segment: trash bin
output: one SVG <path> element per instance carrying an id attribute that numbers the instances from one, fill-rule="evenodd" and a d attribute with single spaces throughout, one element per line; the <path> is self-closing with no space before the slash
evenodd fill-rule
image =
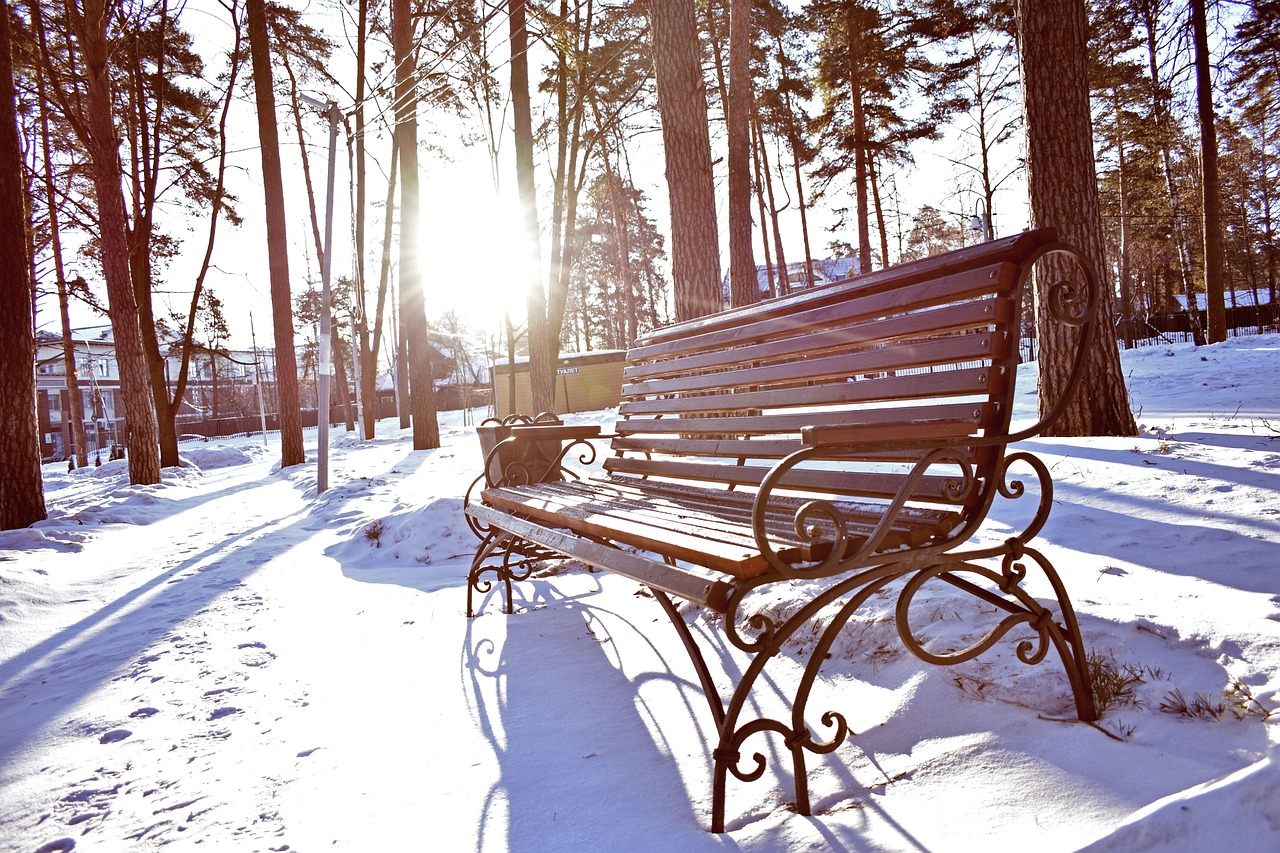
<path id="1" fill-rule="evenodd" d="M 488 480 L 495 484 L 501 482 L 508 470 L 516 471 L 515 465 L 527 472 L 529 483 L 546 482 L 562 479 L 562 475 L 556 462 L 562 448 L 562 437 L 535 439 L 526 436 L 525 440 L 508 444 L 490 459 L 490 454 L 500 443 L 511 436 L 514 427 L 535 423 L 554 427 L 560 424 L 559 420 L 540 419 L 535 422 L 522 416 L 510 416 L 500 422 L 492 418 L 476 427 L 483 459 L 489 460 Z"/>

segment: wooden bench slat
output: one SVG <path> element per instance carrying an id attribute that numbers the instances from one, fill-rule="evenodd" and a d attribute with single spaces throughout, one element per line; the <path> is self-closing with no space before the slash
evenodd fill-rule
<path id="1" fill-rule="evenodd" d="M 841 305 L 819 310 L 809 327 L 788 329 L 788 336 L 751 344 L 736 343 L 730 352 L 720 349 L 689 354 L 673 352 L 660 360 L 629 364 L 624 370 L 624 382 L 636 382 L 644 379 L 759 362 L 771 362 L 803 355 L 807 357 L 825 352 L 871 347 L 881 343 L 937 336 L 1007 322 L 1013 308 L 1009 298 L 987 298 L 982 300 L 884 318 L 880 312 L 862 310 L 856 305 Z M 690 347 L 691 350 L 705 350 L 705 347 Z"/>
<path id="2" fill-rule="evenodd" d="M 550 496 L 540 495 L 532 496 L 516 490 L 492 489 L 483 493 L 483 502 L 501 510 L 554 526 L 564 526 L 580 534 L 624 543 L 723 572 L 738 578 L 750 578 L 767 570 L 767 563 L 755 547 L 718 541 L 645 523 L 624 517 L 600 513 L 554 500 Z M 798 555 L 792 554 L 791 559 L 798 559 Z"/>
<path id="3" fill-rule="evenodd" d="M 483 493 L 485 503 L 548 525 L 564 527 L 577 533 L 639 547 L 663 553 L 741 578 L 754 577 L 763 569 L 751 524 L 750 506 L 746 504 L 701 504 L 686 494 L 672 493 L 660 498 L 644 489 L 629 491 L 613 481 L 594 481 L 549 483 L 489 489 Z M 785 561 L 799 562 L 826 558 L 830 546 L 822 545 L 815 551 L 796 537 L 791 520 L 798 503 L 772 512 L 766 531 L 774 548 Z M 954 513 L 906 514 L 882 545 L 887 549 L 918 543 L 949 528 L 958 516 Z M 858 547 L 874 529 L 884 510 L 866 507 L 861 514 L 849 512 L 846 530 L 851 547 Z"/>
<path id="4" fill-rule="evenodd" d="M 741 390 L 725 394 L 689 394 L 622 400 L 618 413 L 623 416 L 710 412 L 728 410 L 775 408 L 796 408 L 893 401 L 907 401 L 924 398 L 935 399 L 951 397 L 987 396 L 994 390 L 994 382 L 1003 381 L 998 370 L 987 366 L 933 372 L 925 381 L 911 375 L 893 375 L 819 384 L 761 390 Z"/>
<path id="5" fill-rule="evenodd" d="M 618 457 L 604 460 L 604 468 L 611 472 L 690 481 L 722 483 L 745 487 L 758 487 L 770 469 L 761 466 L 743 466 L 705 462 L 686 462 L 663 459 L 651 460 Z M 904 479 L 903 475 L 858 472 L 804 469 L 790 472 L 782 482 L 783 488 L 820 494 L 872 497 L 888 499 L 896 495 Z M 956 503 L 944 495 L 944 486 L 952 479 L 940 476 L 927 476 L 921 478 L 911 497 L 916 500 L 947 504 Z"/>
<path id="6" fill-rule="evenodd" d="M 988 403 L 963 402 L 932 406 L 912 406 L 846 411 L 826 411 L 699 418 L 676 417 L 668 418 L 632 418 L 616 423 L 615 428 L 618 435 L 655 434 L 703 435 L 710 434 L 796 434 L 807 427 L 874 426 L 896 430 L 909 425 L 933 425 L 938 435 L 954 438 L 970 435 L 989 420 L 994 408 Z"/>
<path id="7" fill-rule="evenodd" d="M 753 492 L 697 487 L 665 482 L 618 476 L 606 480 L 594 479 L 590 482 L 597 488 L 607 488 L 639 498 L 646 496 L 667 497 L 680 504 L 710 513 L 725 513 L 749 526 L 755 497 Z M 949 531 L 959 522 L 957 510 L 904 506 L 893 528 L 902 534 L 902 539 L 917 542 L 936 532 Z M 778 538 L 783 539 L 793 536 L 795 512 L 808 500 L 775 495 L 770 500 L 765 515 L 771 532 L 777 524 Z M 883 517 L 885 504 L 881 502 L 856 503 L 845 500 L 830 500 L 831 505 L 849 520 L 854 529 L 869 532 Z"/>
<path id="8" fill-rule="evenodd" d="M 708 439 L 652 438 L 641 436 L 627 436 L 614 439 L 612 449 L 638 453 L 651 453 L 736 458 L 779 459 L 804 447 L 804 442 L 792 439 L 758 439 L 718 438 Z"/>
<path id="9" fill-rule="evenodd" d="M 1025 232 L 983 244 L 964 248 L 865 274 L 854 279 L 806 290 L 770 301 L 701 317 L 655 330 L 641 339 L 640 343 L 647 345 L 674 339 L 685 339 L 695 335 L 740 324 L 749 318 L 764 320 L 794 312 L 798 305 L 811 306 L 835 303 L 844 298 L 846 290 L 856 288 L 867 294 L 878 289 L 894 289 L 1004 262 L 1019 264 L 1042 245 L 1057 238 L 1048 229 L 1032 232 Z"/>
<path id="10" fill-rule="evenodd" d="M 651 379 L 623 385 L 622 392 L 624 399 L 644 395 L 672 394 L 681 392 L 731 389 L 789 382 L 850 378 L 860 375 L 912 368 L 954 364 L 964 365 L 999 357 L 1006 351 L 1003 345 L 1004 334 L 983 333 L 959 335 L 880 349 L 873 349 L 765 366 L 736 368 L 722 372 L 687 375 L 662 379 Z"/>
<path id="11" fill-rule="evenodd" d="M 723 581 L 711 579 L 600 543 L 589 541 L 557 529 L 549 529 L 483 504 L 468 506 L 468 513 L 483 523 L 497 526 L 523 539 L 566 554 L 571 553 L 576 559 L 722 612 L 726 609 L 730 587 Z"/>

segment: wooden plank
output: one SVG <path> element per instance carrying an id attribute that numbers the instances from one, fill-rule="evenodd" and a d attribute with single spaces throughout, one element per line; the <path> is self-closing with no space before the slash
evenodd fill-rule
<path id="1" fill-rule="evenodd" d="M 646 357 L 660 360 L 630 362 L 624 370 L 624 381 L 632 382 L 648 378 L 757 362 L 768 362 L 879 344 L 940 335 L 1007 322 L 1013 311 L 1012 299 L 988 297 L 983 299 L 924 310 L 916 306 L 895 305 L 890 309 L 880 303 L 852 302 L 839 304 L 739 329 L 732 340 L 707 335 L 705 340 L 674 341 Z M 921 287 L 935 299 L 944 299 L 946 295 L 934 292 L 931 285 Z"/>
<path id="2" fill-rule="evenodd" d="M 662 477 L 685 481 L 721 483 L 747 487 L 758 487 L 770 469 L 760 466 L 742 466 L 704 462 L 675 461 L 667 459 L 649 460 L 617 457 L 604 460 L 604 467 L 608 472 L 654 477 Z M 905 479 L 902 475 L 836 470 L 805 469 L 790 472 L 780 487 L 821 495 L 840 495 L 874 497 L 888 499 L 894 497 Z M 940 476 L 927 476 L 920 479 L 912 499 L 950 505 L 956 502 L 944 497 L 943 486 L 956 478 Z"/>
<path id="3" fill-rule="evenodd" d="M 480 521 L 565 555 L 705 606 L 723 614 L 733 587 L 724 581 L 707 579 L 694 573 L 615 548 L 542 526 L 477 502 L 467 507 L 467 513 Z"/>
<path id="4" fill-rule="evenodd" d="M 794 311 L 796 305 L 807 303 L 814 305 L 839 301 L 848 289 L 861 288 L 865 293 L 877 289 L 893 289 L 1001 262 L 1019 264 L 1039 247 L 1058 241 L 1057 234 L 1053 228 L 1042 228 L 998 240 L 961 249 L 870 273 L 848 281 L 802 291 L 791 296 L 705 316 L 656 330 L 639 341 L 640 346 L 672 339 L 684 338 L 741 323 L 752 318 L 764 319 Z"/>
<path id="5" fill-rule="evenodd" d="M 994 388 L 1004 388 L 1003 384 L 997 384 L 999 369 L 984 366 L 932 372 L 921 378 L 916 375 L 886 375 L 878 378 L 762 390 L 745 390 L 722 394 L 689 395 L 626 399 L 620 404 L 619 413 L 624 416 L 655 414 L 693 413 L 740 409 L 793 408 L 960 396 L 989 395 Z"/>
<path id="6" fill-rule="evenodd" d="M 940 436 L 957 437 L 971 434 L 989 415 L 987 403 L 964 402 L 927 406 L 908 406 L 850 411 L 844 410 L 700 418 L 632 418 L 616 423 L 615 428 L 618 435 L 655 434 L 701 435 L 712 434 L 797 434 L 806 427 L 821 427 L 875 426 L 884 431 L 884 441 L 891 441 L 908 425 L 937 424 Z"/>
<path id="7" fill-rule="evenodd" d="M 974 361 L 998 358 L 1005 352 L 1004 333 L 988 333 L 950 336 L 933 340 L 909 343 L 759 367 L 746 367 L 719 372 L 646 380 L 622 385 L 623 398 L 759 386 L 777 382 L 783 383 L 827 379 L 850 378 L 860 375 L 953 363 L 966 364 Z"/>
<path id="8" fill-rule="evenodd" d="M 611 446 L 614 451 L 735 458 L 777 459 L 803 448 L 804 444 L 798 439 L 694 439 L 636 437 L 628 436 L 615 439 Z"/>
<path id="9" fill-rule="evenodd" d="M 607 507 L 573 506 L 544 494 L 522 494 L 520 490 L 490 489 L 482 493 L 484 502 L 507 512 L 527 517 L 537 522 L 568 528 L 580 534 L 630 545 L 679 560 L 683 560 L 742 578 L 752 577 L 767 571 L 768 565 L 752 542 L 750 547 L 732 542 L 717 541 L 685 531 L 677 531 L 624 516 L 608 514 Z M 801 559 L 801 555 L 792 553 L 791 559 Z"/>
<path id="10" fill-rule="evenodd" d="M 595 478 L 583 485 L 639 500 L 652 500 L 660 506 L 669 506 L 728 517 L 749 527 L 754 508 L 755 492 L 735 492 L 632 478 L 611 477 L 607 479 Z M 955 525 L 961 516 L 953 509 L 934 509 L 906 506 L 895 521 L 894 529 L 906 539 L 915 539 L 923 528 L 930 532 Z M 792 541 L 794 537 L 794 516 L 807 500 L 773 495 L 766 509 L 766 527 L 771 537 L 781 541 Z M 859 503 L 832 499 L 830 504 L 849 521 L 851 535 L 870 533 L 883 517 L 886 507 L 885 502 Z M 560 483 L 555 487 L 565 487 L 572 484 Z"/>
<path id="11" fill-rule="evenodd" d="M 744 578 L 755 576 L 767 565 L 759 555 L 751 522 L 750 505 L 714 506 L 699 506 L 676 495 L 661 497 L 641 490 L 629 496 L 610 489 L 616 483 L 597 481 L 586 483 L 553 483 L 485 490 L 484 502 L 499 509 L 587 536 L 627 544 Z M 791 563 L 825 559 L 832 541 L 813 543 L 799 540 L 794 533 L 794 512 L 801 504 L 771 512 L 766 528 L 772 548 L 785 561 Z M 949 512 L 905 515 L 881 544 L 885 551 L 923 542 L 955 524 L 959 514 Z M 847 516 L 845 531 L 851 550 L 860 546 L 877 526 L 883 514 L 882 506 L 874 512 Z"/>

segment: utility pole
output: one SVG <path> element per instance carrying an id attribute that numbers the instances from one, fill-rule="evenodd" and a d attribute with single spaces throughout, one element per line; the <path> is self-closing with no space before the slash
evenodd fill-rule
<path id="1" fill-rule="evenodd" d="M 323 493 L 328 487 L 329 420 L 331 381 L 333 370 L 331 354 L 331 280 L 333 215 L 337 137 L 341 114 L 333 99 L 325 103 L 301 94 L 301 100 L 321 110 L 327 115 L 330 125 L 324 252 L 321 264 L 322 284 L 319 351 L 318 404 L 317 494 Z"/>

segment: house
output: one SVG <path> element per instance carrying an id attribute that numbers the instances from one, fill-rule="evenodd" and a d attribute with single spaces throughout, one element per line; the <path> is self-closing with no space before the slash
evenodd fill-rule
<path id="1" fill-rule="evenodd" d="M 810 277 L 804 261 L 789 263 L 786 267 L 786 287 L 784 291 L 779 266 L 756 265 L 757 281 L 761 300 L 799 289 L 824 285 L 858 275 L 858 259 L 854 257 L 813 259 L 812 277 Z M 722 295 L 726 306 L 730 301 L 730 289 L 729 276 L 727 272 L 722 282 Z M 771 269 L 773 281 L 772 290 L 770 276 Z"/>
<path id="2" fill-rule="evenodd" d="M 187 387 L 178 417 L 180 433 L 182 420 L 204 420 L 219 415 L 245 415 L 258 412 L 255 384 L 261 378 L 265 392 L 274 396 L 274 358 L 269 351 L 234 350 L 211 354 L 201 347 L 191 358 Z M 120 396 L 120 375 L 111 326 L 103 325 L 72 330 L 72 358 L 83 406 L 87 450 L 95 455 L 122 443 L 124 412 Z M 63 460 L 72 454 L 71 411 L 63 337 L 40 332 L 37 337 L 37 352 L 35 370 L 37 407 L 43 457 L 47 460 Z M 179 340 L 174 336 L 165 342 L 165 375 L 171 394 L 181 366 Z"/>

